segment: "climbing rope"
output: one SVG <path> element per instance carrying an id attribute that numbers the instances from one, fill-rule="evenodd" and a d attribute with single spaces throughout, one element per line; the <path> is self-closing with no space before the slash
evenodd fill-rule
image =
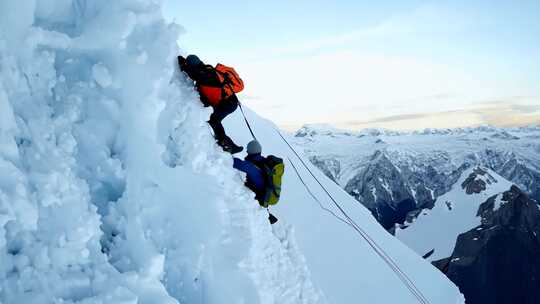
<path id="1" fill-rule="evenodd" d="M 422 304 L 429 304 L 429 301 L 418 288 L 412 280 L 397 264 L 393 258 L 370 237 L 368 233 L 355 222 L 332 196 L 329 192 L 314 174 L 297 152 L 276 127 L 274 129 L 276 132 L 300 161 L 305 169 L 309 172 L 312 177 L 318 184 L 330 199 L 343 216 L 344 217 L 339 216 L 331 210 L 325 207 L 318 198 L 314 195 L 301 176 L 297 168 L 289 157 L 287 158 L 299 179 L 309 193 L 322 209 L 328 212 L 341 221 L 353 228 L 368 244 L 374 251 L 389 267 L 411 293 Z M 240 102 L 238 103 L 245 122 L 254 140 L 257 140 Z"/>
<path id="2" fill-rule="evenodd" d="M 257 139 L 246 116 L 240 101 L 239 100 L 238 104 L 241 110 L 242 115 L 247 126 L 254 140 L 258 140 Z M 270 220 L 270 217 L 274 217 L 277 222 L 277 218 L 272 214 L 271 214 L 269 210 L 271 208 L 268 206 L 264 208 L 267 210 Z M 273 224 L 272 221 L 271 224 Z"/>
<path id="3" fill-rule="evenodd" d="M 344 223 L 352 227 L 351 224 L 341 217 L 336 214 L 331 210 L 325 207 L 324 206 L 319 199 L 315 196 L 311 190 L 307 185 L 304 180 L 301 176 L 298 170 L 295 165 L 289 157 L 287 155 L 287 158 L 289 162 L 293 168 L 296 174 L 300 181 L 304 186 L 307 191 L 310 195 L 319 205 L 323 210 L 328 212 L 335 217 Z"/>
<path id="4" fill-rule="evenodd" d="M 312 197 L 315 201 L 317 201 L 320 207 L 324 210 L 330 213 L 344 223 L 350 225 L 350 224 L 330 210 L 325 207 L 324 206 L 312 192 L 309 187 L 308 187 L 299 173 L 296 167 L 292 161 L 288 156 L 287 158 L 288 160 L 291 165 L 294 169 L 299 179 L 302 183 L 307 191 Z M 242 115 L 247 126 L 253 138 L 253 139 L 257 140 L 252 129 L 243 109 L 241 104 L 239 101 L 239 106 L 241 110 Z M 267 210 L 270 217 L 271 213 L 269 211 L 269 207 L 266 207 Z"/>
<path id="5" fill-rule="evenodd" d="M 245 122 L 254 140 L 258 140 L 257 139 L 248 121 L 242 106 L 241 102 L 239 100 L 238 104 L 240 108 L 242 114 Z"/>
<path id="6" fill-rule="evenodd" d="M 418 300 L 421 304 L 430 304 L 428 300 L 418 288 L 414 282 L 410 278 L 384 250 L 370 237 L 368 233 L 359 226 L 345 211 L 322 184 L 309 168 L 307 165 L 292 146 L 285 138 L 277 128 L 274 128 L 276 132 L 300 161 L 305 169 L 306 169 L 328 196 L 345 218 L 347 223 L 361 236 L 382 260 L 388 265 L 407 288 Z M 337 216 L 326 208 L 322 208 L 327 210 L 340 220 L 345 221 L 343 218 Z M 301 176 L 294 165 L 293 166 L 299 177 Z M 308 188 L 304 181 L 300 178 L 305 187 Z M 315 200 L 318 202 L 322 207 L 322 205 L 318 199 Z M 314 197 L 311 191 L 308 192 Z M 289 162 L 293 163 L 289 158 Z"/>

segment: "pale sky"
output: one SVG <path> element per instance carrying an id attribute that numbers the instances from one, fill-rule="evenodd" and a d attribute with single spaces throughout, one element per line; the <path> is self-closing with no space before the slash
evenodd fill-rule
<path id="1" fill-rule="evenodd" d="M 164 15 L 184 27 L 185 32 L 179 38 L 179 44 L 185 53 L 194 53 L 210 65 L 219 62 L 235 67 L 247 86 L 240 98 L 245 104 L 284 128 L 294 129 L 308 123 L 327 123 L 344 128 L 383 127 L 397 129 L 441 128 L 488 124 L 509 126 L 540 123 L 540 1 L 370 1 L 319 1 L 315 0 L 237 1 L 206 1 L 202 2 L 165 0 Z"/>

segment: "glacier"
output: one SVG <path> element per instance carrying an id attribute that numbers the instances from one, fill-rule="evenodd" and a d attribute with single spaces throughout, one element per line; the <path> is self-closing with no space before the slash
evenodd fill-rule
<path id="1" fill-rule="evenodd" d="M 269 226 L 266 210 L 260 208 L 250 192 L 244 187 L 242 174 L 232 169 L 232 158 L 215 144 L 207 120 L 211 110 L 202 107 L 193 86 L 175 66 L 175 56 L 181 52 L 176 42 L 182 27 L 164 21 L 159 0 L 30 0 L 22 2 L 0 1 L 0 302 L 5 303 L 317 303 L 419 303 L 398 278 L 354 231 L 318 206 L 287 164 L 281 203 L 272 210 L 280 220 L 275 226 Z M 389 254 L 432 303 L 456 304 L 464 301 L 458 289 L 441 273 L 385 231 L 367 210 L 321 173 L 316 171 L 317 177 L 363 229 Z M 273 154 L 298 161 L 277 134 L 274 125 L 251 111 L 246 111 L 266 154 Z M 246 144 L 251 138 L 238 111 L 226 121 L 226 128 L 236 141 Z M 306 178 L 320 200 L 332 207 L 314 181 Z"/>

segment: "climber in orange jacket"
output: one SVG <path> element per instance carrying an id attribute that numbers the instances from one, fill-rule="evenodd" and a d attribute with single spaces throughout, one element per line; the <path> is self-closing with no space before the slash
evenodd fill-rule
<path id="1" fill-rule="evenodd" d="M 213 111 L 208 122 L 213 129 L 215 138 L 218 144 L 226 151 L 234 154 L 242 151 L 243 147 L 237 145 L 226 134 L 222 124 L 222 120 L 237 109 L 239 102 L 236 94 L 245 88 L 243 82 L 234 69 L 220 64 L 215 67 L 205 64 L 195 55 L 190 55 L 185 58 L 178 55 L 178 63 L 181 71 L 185 72 L 196 83 L 196 87 L 200 95 L 201 102 L 206 106 L 212 106 Z"/>

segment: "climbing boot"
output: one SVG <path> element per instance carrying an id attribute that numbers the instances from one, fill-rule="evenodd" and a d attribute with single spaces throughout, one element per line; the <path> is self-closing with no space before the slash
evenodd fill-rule
<path id="1" fill-rule="evenodd" d="M 239 152 L 243 151 L 243 147 L 241 146 L 236 145 L 230 138 L 225 138 L 222 140 L 217 141 L 217 144 L 221 146 L 224 151 L 233 154 L 239 153 Z"/>

